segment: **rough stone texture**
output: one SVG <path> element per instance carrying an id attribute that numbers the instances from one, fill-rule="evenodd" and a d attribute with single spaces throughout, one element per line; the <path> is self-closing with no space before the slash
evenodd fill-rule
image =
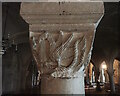
<path id="1" fill-rule="evenodd" d="M 33 53 L 33 55 L 38 65 L 38 69 L 40 70 L 41 74 L 41 93 L 46 94 L 76 94 L 76 93 L 80 94 L 84 94 L 84 79 L 83 72 L 84 69 L 88 64 L 91 57 L 92 44 L 94 39 L 94 35 L 96 27 L 100 20 L 102 16 L 104 11 L 103 2 L 101 1 L 94 1 L 90 2 L 65 2 L 43 3 L 22 3 L 21 8 L 21 14 L 26 21 L 30 24 L 29 28 L 30 32 L 30 40 L 31 46 Z M 76 81 L 76 84 L 78 81 L 78 86 L 74 86 Z M 73 84 L 73 90 L 71 87 Z M 58 85 L 59 86 L 54 86 L 54 85 Z M 83 78 L 79 77 L 83 76 Z"/>
<path id="2" fill-rule="evenodd" d="M 101 12 L 103 12 L 103 8 L 104 9 L 102 1 L 98 2 L 73 2 L 61 3 L 57 2 L 47 3 L 23 3 L 21 6 L 22 10 L 21 8 L 21 13 L 26 21 L 30 24 L 56 24 L 54 23 L 63 24 L 68 24 L 72 23 L 72 24 L 76 23 L 74 24 L 85 23 L 96 23 L 101 17 Z"/>

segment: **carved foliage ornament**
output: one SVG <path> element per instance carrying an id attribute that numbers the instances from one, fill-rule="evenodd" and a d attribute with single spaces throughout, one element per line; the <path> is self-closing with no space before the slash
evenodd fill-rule
<path id="1" fill-rule="evenodd" d="M 85 35 L 81 34 L 81 36 L 79 33 L 75 32 L 65 32 L 62 31 L 58 32 L 43 32 L 35 33 L 34 35 L 34 32 L 30 32 L 31 36 L 30 40 L 32 48 L 33 55 L 37 63 L 40 70 L 41 75 L 50 75 L 54 77 L 66 78 L 75 77 L 79 76 L 79 70 L 83 67 L 81 66 L 86 66 L 89 62 L 91 54 L 91 49 L 89 50 L 89 54 L 85 54 L 86 52 L 86 39 Z M 88 56 L 86 61 L 86 56 Z"/>

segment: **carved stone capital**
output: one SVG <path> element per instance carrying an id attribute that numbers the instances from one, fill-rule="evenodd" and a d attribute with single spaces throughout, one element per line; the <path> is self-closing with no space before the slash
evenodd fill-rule
<path id="1" fill-rule="evenodd" d="M 83 70 L 84 68 L 83 66 L 86 66 L 88 63 L 90 59 L 90 56 L 92 47 L 91 47 L 94 36 L 94 25 L 89 25 L 90 29 L 89 31 L 85 30 L 84 29 L 82 33 L 79 29 L 81 28 L 82 30 L 82 26 L 78 24 L 68 24 L 70 25 L 65 24 L 59 25 L 55 24 L 51 27 L 54 29 L 51 29 L 47 30 L 47 28 L 50 28 L 46 24 L 46 30 L 37 32 L 30 32 L 30 39 L 33 55 L 38 65 L 38 67 L 41 73 L 41 75 L 50 75 L 54 77 L 68 78 L 72 77 L 76 77 L 80 76 L 79 73 L 79 69 Z M 56 30 L 57 27 L 61 29 Z M 70 28 L 71 28 L 71 30 L 67 30 Z M 74 27 L 78 27 L 77 29 Z M 83 69 L 81 69 L 82 67 Z M 42 29 L 42 26 L 41 27 Z M 73 27 L 70 27 L 71 26 Z"/>
<path id="2" fill-rule="evenodd" d="M 50 92 L 50 88 L 47 89 L 47 87 L 54 86 L 54 84 L 58 85 L 58 83 L 62 84 L 61 86 L 68 86 L 67 84 L 71 82 L 71 86 L 75 84 L 76 79 L 74 78 L 81 78 L 82 82 L 83 82 L 84 78 L 83 73 L 84 68 L 87 66 L 90 60 L 91 56 L 92 46 L 94 38 L 96 27 L 103 16 L 104 10 L 103 2 L 101 1 L 96 1 L 86 0 L 89 2 L 82 2 L 82 0 L 78 2 L 56 2 L 28 3 L 22 3 L 21 8 L 21 14 L 25 21 L 29 23 L 30 36 L 30 41 L 33 54 L 41 74 L 43 85 L 46 86 L 41 89 L 46 89 L 45 93 L 48 92 L 48 93 L 52 92 L 56 94 L 58 92 L 57 91 L 62 90 L 60 86 L 56 92 L 53 92 L 52 87 Z M 58 78 L 53 80 L 55 83 L 44 83 L 51 80 L 56 76 Z M 67 93 L 68 89 L 65 87 L 65 92 L 62 93 Z M 69 91 L 73 93 L 74 93 L 71 88 Z M 82 83 L 82 88 L 84 87 L 84 83 Z M 43 84 L 48 84 L 48 86 L 47 86 Z M 66 80 L 71 79 L 71 81 Z M 52 78 L 52 79 L 48 79 L 48 78 Z M 64 78 L 65 80 L 61 80 Z"/>

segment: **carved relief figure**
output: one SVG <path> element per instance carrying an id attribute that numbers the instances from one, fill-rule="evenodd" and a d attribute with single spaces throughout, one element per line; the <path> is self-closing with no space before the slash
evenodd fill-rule
<path id="1" fill-rule="evenodd" d="M 82 66 L 87 63 L 85 59 L 87 55 L 88 57 L 88 63 L 91 55 L 86 54 L 86 38 L 84 34 L 80 34 L 79 32 L 65 32 L 61 31 L 59 32 L 42 32 L 36 33 L 30 32 L 30 34 L 31 40 L 30 38 L 33 54 L 35 59 L 37 63 L 41 73 L 41 75 L 50 75 L 54 77 L 67 78 L 74 77 L 78 77 L 79 75 L 79 71 Z M 91 49 L 89 53 L 89 54 L 91 53 Z"/>

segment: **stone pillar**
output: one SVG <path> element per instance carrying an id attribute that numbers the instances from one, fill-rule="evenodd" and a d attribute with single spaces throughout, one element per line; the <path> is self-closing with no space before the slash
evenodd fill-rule
<path id="1" fill-rule="evenodd" d="M 103 15 L 104 11 L 103 2 L 101 1 L 92 1 L 88 0 L 88 2 L 82 2 L 82 0 L 78 2 L 57 2 L 59 1 L 53 2 L 48 2 L 22 3 L 21 6 L 21 14 L 27 23 L 29 23 L 29 28 L 30 34 L 29 34 L 32 51 L 40 72 L 41 74 L 41 94 L 85 94 L 84 87 L 84 70 L 85 68 L 88 64 L 90 60 L 91 56 L 92 46 L 94 38 L 96 26 L 97 26 L 99 22 Z"/>

